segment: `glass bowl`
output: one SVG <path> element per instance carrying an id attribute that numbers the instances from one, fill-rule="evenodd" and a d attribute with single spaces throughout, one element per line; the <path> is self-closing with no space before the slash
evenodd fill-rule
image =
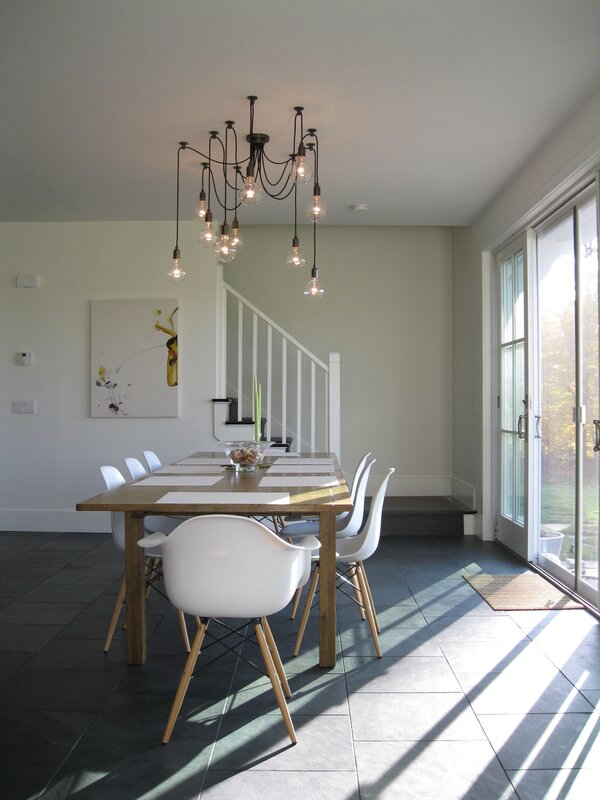
<path id="1" fill-rule="evenodd" d="M 225 453 L 230 465 L 235 467 L 236 471 L 252 471 L 264 461 L 264 452 L 268 444 L 267 442 L 241 441 L 232 441 L 230 442 L 222 442 L 224 447 Z"/>

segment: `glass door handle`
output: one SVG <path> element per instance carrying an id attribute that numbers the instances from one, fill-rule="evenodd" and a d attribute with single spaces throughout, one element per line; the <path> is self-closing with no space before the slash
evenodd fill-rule
<path id="1" fill-rule="evenodd" d="M 539 439 L 541 439 L 541 415 L 535 415 L 536 430 L 534 438 Z"/>
<path id="2" fill-rule="evenodd" d="M 593 448 L 594 451 L 596 452 L 600 451 L 600 420 L 594 418 L 593 422 L 594 426 L 595 442 Z"/>
<path id="3" fill-rule="evenodd" d="M 519 439 L 527 439 L 527 424 L 526 426 L 527 418 L 527 414 L 519 415 L 518 420 L 517 431 Z"/>

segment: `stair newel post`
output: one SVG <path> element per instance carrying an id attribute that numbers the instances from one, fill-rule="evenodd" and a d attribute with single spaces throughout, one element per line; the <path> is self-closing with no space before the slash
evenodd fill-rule
<path id="1" fill-rule="evenodd" d="M 340 418 L 341 412 L 341 403 L 340 382 L 341 362 L 339 353 L 329 353 L 329 369 L 328 376 L 329 380 L 328 439 L 329 451 L 335 454 L 339 463 L 341 460 L 341 422 Z"/>

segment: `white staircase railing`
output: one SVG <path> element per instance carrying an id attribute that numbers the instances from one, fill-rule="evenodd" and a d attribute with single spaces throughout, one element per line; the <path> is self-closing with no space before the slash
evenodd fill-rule
<path id="1" fill-rule="evenodd" d="M 253 375 L 261 382 L 263 402 L 262 416 L 265 420 L 264 435 L 267 440 L 292 439 L 291 451 L 329 451 L 340 457 L 340 359 L 339 353 L 330 353 L 326 364 L 228 284 L 221 280 L 218 284 L 217 347 L 217 366 L 216 387 L 218 398 L 237 397 L 237 422 L 252 419 Z M 237 438 L 233 433 L 229 438 Z"/>

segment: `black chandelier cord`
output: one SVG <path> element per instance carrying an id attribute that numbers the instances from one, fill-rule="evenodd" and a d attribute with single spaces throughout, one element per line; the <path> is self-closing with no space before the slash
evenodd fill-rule
<path id="1" fill-rule="evenodd" d="M 298 241 L 297 230 L 297 183 L 295 180 L 294 185 L 294 241 Z"/>
<path id="2" fill-rule="evenodd" d="M 179 217 L 180 195 L 180 152 L 187 147 L 187 143 L 181 141 L 177 153 L 177 167 L 176 190 L 176 232 L 175 251 L 179 251 L 178 242 Z"/>
<path id="3" fill-rule="evenodd" d="M 316 129 L 309 129 L 307 135 L 313 137 L 315 141 L 312 149 L 314 154 L 314 183 L 318 185 L 319 183 L 319 144 Z"/>

